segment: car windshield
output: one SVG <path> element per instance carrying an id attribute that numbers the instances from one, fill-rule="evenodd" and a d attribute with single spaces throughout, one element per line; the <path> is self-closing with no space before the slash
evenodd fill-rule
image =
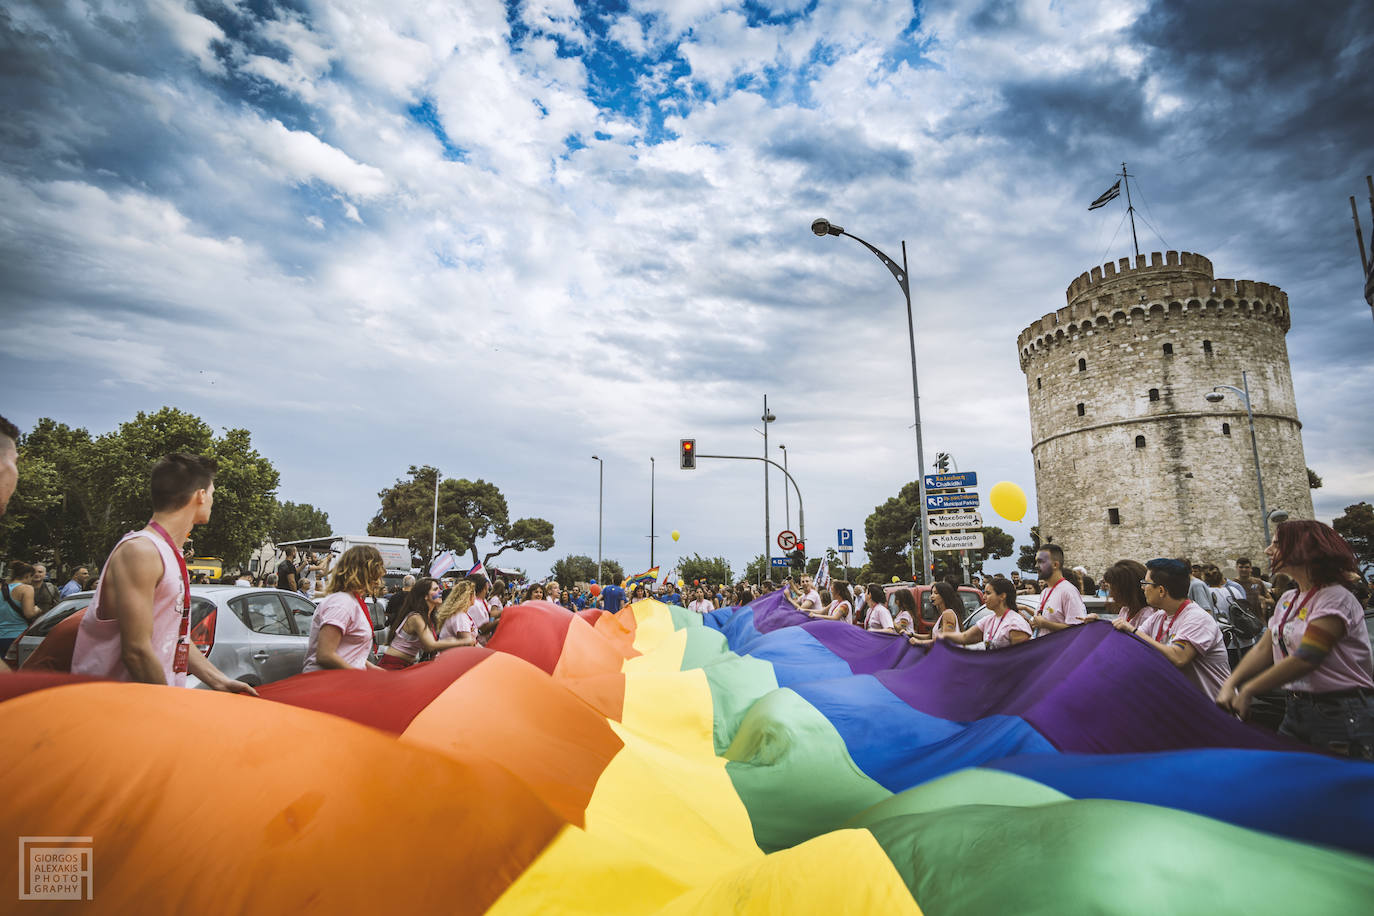
<path id="1" fill-rule="evenodd" d="M 41 616 L 31 627 L 30 636 L 45 636 L 60 623 L 75 613 L 87 607 L 92 599 L 92 595 L 87 594 L 72 597 L 60 602 Z"/>

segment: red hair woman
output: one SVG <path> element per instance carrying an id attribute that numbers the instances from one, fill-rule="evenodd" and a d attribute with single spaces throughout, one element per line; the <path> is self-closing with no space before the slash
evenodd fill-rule
<path id="1" fill-rule="evenodd" d="M 1371 648 L 1360 602 L 1348 586 L 1359 573 L 1354 554 L 1347 542 L 1329 526 L 1312 520 L 1291 520 L 1278 524 L 1267 552 L 1273 573 L 1287 573 L 1298 586 L 1281 596 L 1265 632 L 1223 684 L 1216 703 L 1244 718 L 1255 694 L 1286 686 L 1289 700 L 1280 733 L 1338 755 L 1374 760 L 1374 679 L 1371 675 Z"/>

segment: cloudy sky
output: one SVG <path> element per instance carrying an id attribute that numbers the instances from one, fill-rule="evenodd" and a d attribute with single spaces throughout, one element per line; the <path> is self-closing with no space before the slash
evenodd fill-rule
<path id="1" fill-rule="evenodd" d="M 825 546 L 915 475 L 905 318 L 899 288 L 873 256 L 848 239 L 816 239 L 807 227 L 822 214 L 897 256 L 906 239 L 916 302 L 926 452 L 951 451 L 961 467 L 1033 489 L 1028 412 L 1014 338 L 1027 323 L 1064 304 L 1064 286 L 1084 269 L 1130 252 L 1119 206 L 1086 212 L 1124 159 L 1140 177 L 1143 247 L 1207 253 L 1221 276 L 1266 280 L 1289 292 L 1294 324 L 1288 338 L 1309 464 L 1326 479 L 1315 495 L 1320 518 L 1374 495 L 1372 320 L 1364 302 L 1347 200 L 1374 166 L 1374 4 L 1363 0 L 1230 3 L 1206 0 L 1014 2 L 639 0 L 454 0 L 450 2 L 211 0 L 0 1 L 0 375 L 4 413 L 24 428 L 45 414 L 101 433 L 137 412 L 175 404 L 218 426 L 244 426 L 282 472 L 281 497 L 324 507 L 339 530 L 360 530 L 376 508 L 376 492 L 417 462 L 499 484 L 517 516 L 547 516 L 557 527 L 554 551 L 518 558 L 537 574 L 559 555 L 596 552 L 597 453 L 606 466 L 605 555 L 637 569 L 648 564 L 650 457 L 657 457 L 657 526 L 664 565 L 678 553 L 724 554 L 738 568 L 763 549 L 761 470 L 743 462 L 704 462 L 696 473 L 676 469 L 677 439 L 694 435 L 702 452 L 757 454 L 765 393 L 804 494 L 812 549 Z M 774 532 L 785 514 L 780 478 L 772 486 Z"/>

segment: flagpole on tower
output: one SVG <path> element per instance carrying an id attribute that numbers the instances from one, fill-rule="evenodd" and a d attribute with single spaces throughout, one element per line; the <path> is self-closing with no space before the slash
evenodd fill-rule
<path id="1" fill-rule="evenodd" d="M 1139 258 L 1140 254 L 1134 218 L 1134 210 L 1131 198 L 1129 184 L 1129 176 L 1127 173 L 1126 163 L 1123 161 L 1121 174 L 1125 185 L 1126 195 L 1128 199 L 1128 213 L 1131 223 L 1134 247 L 1136 257 Z"/>

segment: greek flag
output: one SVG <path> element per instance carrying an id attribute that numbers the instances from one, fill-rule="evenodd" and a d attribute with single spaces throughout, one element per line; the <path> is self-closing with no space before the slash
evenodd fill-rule
<path id="1" fill-rule="evenodd" d="M 1121 180 L 1118 181 L 1089 205 L 1089 211 L 1094 210 L 1103 206 L 1120 195 L 1120 190 Z"/>
<path id="2" fill-rule="evenodd" d="M 446 550 L 435 557 L 430 566 L 429 577 L 438 579 L 458 566 L 458 560 L 453 550 Z"/>

